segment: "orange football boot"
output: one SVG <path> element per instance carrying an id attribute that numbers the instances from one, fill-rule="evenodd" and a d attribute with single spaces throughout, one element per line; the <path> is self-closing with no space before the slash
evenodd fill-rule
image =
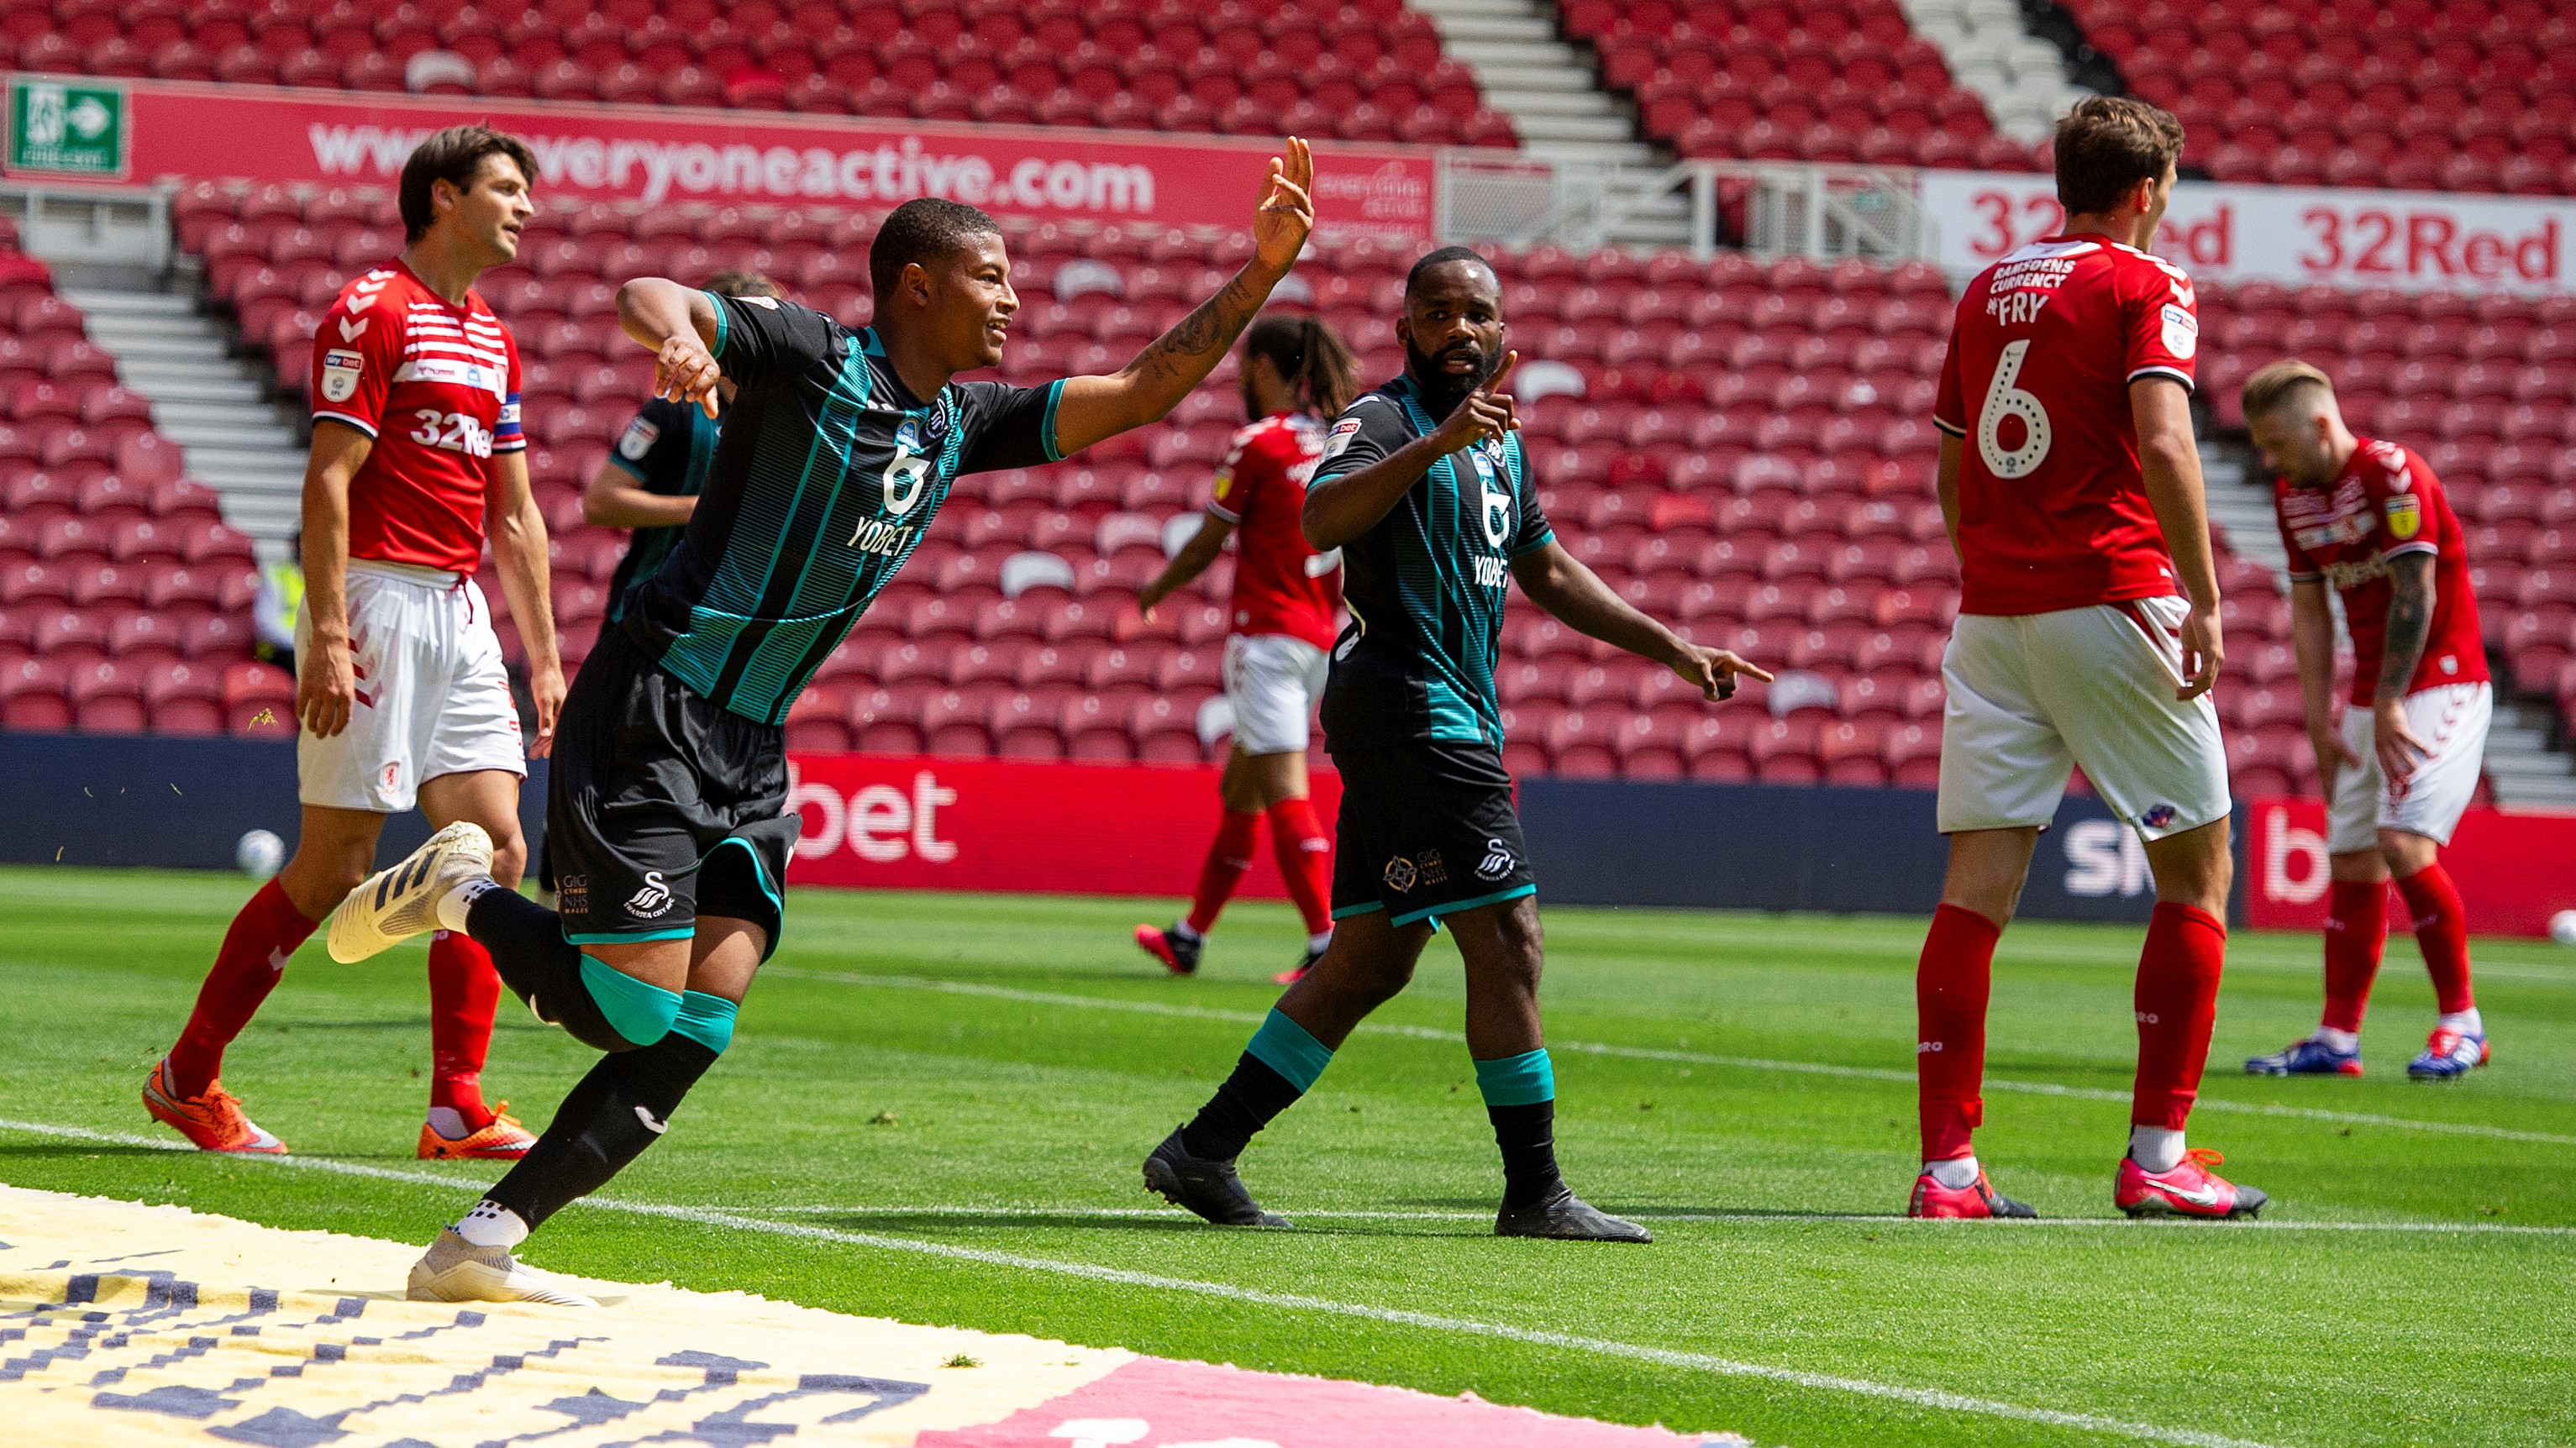
<path id="1" fill-rule="evenodd" d="M 421 1159 L 489 1159 L 518 1160 L 538 1139 L 516 1119 L 506 1115 L 507 1100 L 495 1104 L 493 1120 L 484 1127 L 460 1139 L 446 1138 L 425 1120 L 418 1141 L 417 1155 Z"/>
<path id="2" fill-rule="evenodd" d="M 150 1073 L 140 1095 L 149 1114 L 178 1131 L 201 1151 L 286 1155 L 288 1149 L 277 1137 L 248 1120 L 237 1097 L 223 1090 L 218 1082 L 210 1083 L 202 1096 L 184 1098 L 177 1095 L 168 1078 L 169 1064 L 165 1057 Z"/>

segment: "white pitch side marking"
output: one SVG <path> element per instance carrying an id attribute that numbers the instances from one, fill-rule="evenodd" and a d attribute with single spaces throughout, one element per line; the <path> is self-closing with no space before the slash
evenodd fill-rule
<path id="1" fill-rule="evenodd" d="M 1304 1311 L 1499 1340 L 1886 1400 L 1942 1412 L 1971 1414 L 2114 1435 L 2189 1448 L 2271 1448 L 2253 1440 L 1969 1397 L 1961 1394 L 1744 1362 L 1711 1355 L 1443 1315 L 1408 1311 L 1068 1261 L 794 1223 L 780 1223 L 726 1211 L 589 1197 L 581 1206 L 713 1227 L 752 1231 L 1143 1288 L 1190 1294 L 1291 1311 Z M 308 1157 L 266 1156 L 251 1159 L 277 1166 L 456 1189 L 470 1184 L 461 1178 Z M 153 1137 L 0 1119 L 0 1129 L 190 1153 L 194 1147 Z"/>
<path id="2" fill-rule="evenodd" d="M 776 965 L 763 967 L 763 975 L 824 983 L 924 990 L 1027 1002 L 1196 1018 L 1257 1025 L 1266 1017 L 1260 1014 L 902 976 L 847 972 L 820 972 Z M 2476 1123 L 2436 1122 L 2375 1114 L 2202 1098 L 2194 1109 L 2364 1125 L 2576 1147 L 2576 1135 L 2519 1130 Z M 1548 1049 L 1625 1059 L 1652 1060 L 1917 1084 L 1914 1071 L 1728 1056 L 1687 1051 L 1553 1040 Z M 1991 1079 L 1983 1083 L 1986 1090 L 2124 1103 L 2132 1101 L 2127 1091 Z M 1358 1031 L 1463 1045 L 1461 1034 L 1428 1027 L 1368 1022 Z"/>
<path id="3" fill-rule="evenodd" d="M 2042 1230 L 2053 1228 L 2208 1231 L 2207 1226 L 2174 1218 L 2131 1219 L 2124 1216 L 2051 1217 L 2035 1219 L 1996 1219 L 1962 1227 L 1957 1219 L 1917 1219 L 1897 1213 L 1749 1212 L 1655 1212 L 1641 1216 L 1648 1224 L 1693 1223 L 1811 1226 L 1849 1224 L 1878 1228 L 1902 1226 L 1926 1230 Z M 1196 1220 L 1186 1210 L 1173 1207 L 1118 1208 L 1075 1205 L 1052 1207 L 1015 1205 L 992 1207 L 887 1204 L 823 1205 L 804 1204 L 787 1206 L 742 1205 L 734 1210 L 760 1217 L 826 1216 L 957 1217 Z M 2243 1219 L 2228 1223 L 2228 1230 L 2308 1231 L 2448 1235 L 2576 1236 L 2576 1226 L 2519 1225 L 2498 1223 L 2370 1222 Z M 1490 1221 L 1494 1213 L 1463 1211 L 1396 1211 L 1279 1207 L 1281 1213 L 1301 1220 Z"/>

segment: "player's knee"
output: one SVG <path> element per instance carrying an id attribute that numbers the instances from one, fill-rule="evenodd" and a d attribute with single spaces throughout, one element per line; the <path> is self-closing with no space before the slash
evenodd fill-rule
<path id="1" fill-rule="evenodd" d="M 493 879 L 506 887 L 516 888 L 525 873 L 528 853 L 524 834 L 513 828 L 505 838 L 498 834 L 493 835 L 494 850 L 491 874 Z"/>

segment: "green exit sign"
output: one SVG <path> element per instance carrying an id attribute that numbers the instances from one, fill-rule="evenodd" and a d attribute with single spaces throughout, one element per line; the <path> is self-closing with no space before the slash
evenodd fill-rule
<path id="1" fill-rule="evenodd" d="M 10 172 L 114 180 L 124 178 L 128 167 L 130 109 L 127 92 L 122 85 L 75 77 L 19 75 L 8 78 L 6 163 Z"/>

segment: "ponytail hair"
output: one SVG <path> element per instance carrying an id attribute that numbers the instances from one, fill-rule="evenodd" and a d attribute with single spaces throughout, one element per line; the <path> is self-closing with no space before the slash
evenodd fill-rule
<path id="1" fill-rule="evenodd" d="M 1281 377 L 1296 388 L 1301 408 L 1330 419 L 1348 408 L 1358 392 L 1356 358 L 1349 346 L 1318 317 L 1279 314 L 1260 317 L 1246 332 L 1243 344 L 1245 361 L 1257 356 L 1268 360 Z"/>

